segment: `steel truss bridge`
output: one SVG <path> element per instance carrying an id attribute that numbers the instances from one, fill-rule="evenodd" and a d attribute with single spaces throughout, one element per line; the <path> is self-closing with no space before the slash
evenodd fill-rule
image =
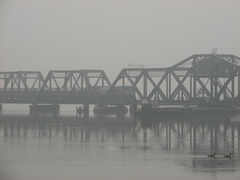
<path id="1" fill-rule="evenodd" d="M 144 101 L 150 102 L 155 105 L 186 105 L 206 103 L 213 105 L 239 105 L 240 87 L 240 58 L 234 55 L 220 54 L 199 54 L 193 55 L 182 61 L 170 67 L 164 68 L 123 68 L 112 84 L 103 70 L 64 70 L 50 71 L 45 78 L 40 71 L 35 71 L 0 72 L 0 103 L 45 104 L 93 104 L 100 103 L 106 105 L 133 105 L 140 104 Z"/>

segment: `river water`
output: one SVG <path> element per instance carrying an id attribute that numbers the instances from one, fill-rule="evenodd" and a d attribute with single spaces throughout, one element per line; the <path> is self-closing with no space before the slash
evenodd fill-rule
<path id="1" fill-rule="evenodd" d="M 180 179 L 190 180 L 215 179 L 226 180 L 224 179 L 238 180 L 240 176 L 240 162 L 239 158 L 240 148 L 240 116 L 236 115 L 230 115 L 222 116 L 214 115 L 167 117 L 149 117 L 135 118 L 128 115 L 122 116 L 91 115 L 88 117 L 76 116 L 74 111 L 65 111 L 58 114 L 29 114 L 27 110 L 12 110 L 4 109 L 0 114 L 0 180 L 7 180 L 113 180 L 157 180 L 161 179 L 165 180 Z M 217 156 L 215 159 L 207 156 L 212 153 L 217 152 Z M 223 157 L 229 153 L 233 153 L 231 158 Z"/>

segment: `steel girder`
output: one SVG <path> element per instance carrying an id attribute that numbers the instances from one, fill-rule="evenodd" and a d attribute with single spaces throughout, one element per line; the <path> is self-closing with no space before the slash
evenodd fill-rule
<path id="1" fill-rule="evenodd" d="M 142 69 L 123 69 L 115 80 L 112 84 L 107 93 L 103 101 L 109 101 L 113 99 L 112 95 L 117 87 L 122 87 L 122 93 L 116 100 L 118 103 L 124 99 L 125 104 L 129 99 L 133 103 L 141 103 L 142 101 L 146 101 L 158 104 L 164 103 L 167 104 L 176 101 L 180 102 L 181 101 L 188 100 L 192 97 L 188 89 L 184 84 L 184 83 L 189 76 L 191 72 L 192 68 L 147 68 Z M 123 88 L 131 86 L 131 91 L 127 94 L 122 94 L 126 92 Z M 133 93 L 136 97 L 135 101 L 131 98 L 130 98 Z"/>
<path id="2" fill-rule="evenodd" d="M 226 101 L 230 100 L 231 101 L 239 101 L 235 98 L 237 98 L 239 93 L 239 70 L 240 58 L 236 56 L 230 55 L 205 54 L 199 55 L 194 55 L 171 67 L 174 69 L 177 68 L 186 67 L 190 69 L 190 80 L 187 86 L 189 87 L 190 92 L 191 96 L 190 97 L 193 101 L 197 102 L 199 100 L 205 100 L 213 102 Z M 236 83 L 238 86 L 235 86 Z"/>
<path id="3" fill-rule="evenodd" d="M 115 80 L 110 87 L 102 101 L 106 103 L 115 103 L 132 104 L 141 103 L 142 100 L 146 100 L 149 101 L 155 98 L 156 99 L 158 98 L 164 101 L 168 100 L 167 99 L 168 93 L 168 85 L 167 87 L 169 69 L 163 68 L 154 68 L 150 69 L 140 68 L 130 68 L 126 69 L 123 69 L 119 74 Z M 112 95 L 120 88 L 120 90 L 117 96 Z M 128 91 L 125 90 L 128 89 Z"/>
<path id="4" fill-rule="evenodd" d="M 99 102 L 105 104 L 138 104 L 147 101 L 156 104 L 197 104 L 203 101 L 216 102 L 216 103 L 228 101 L 234 104 L 239 102 L 240 94 L 240 77 L 239 70 L 240 58 L 234 55 L 210 54 L 201 54 L 197 55 L 193 55 L 186 59 L 168 68 L 132 68 L 122 69 L 115 81 L 111 84 L 103 70 L 87 70 L 65 71 L 50 71 L 44 80 L 40 72 L 4 72 L 0 73 L 1 92 L 1 102 L 12 102 L 19 103 L 23 102 L 75 104 L 94 103 Z"/>
<path id="5" fill-rule="evenodd" d="M 146 101 L 158 104 L 175 104 L 197 104 L 203 102 L 216 102 L 228 100 L 236 101 L 239 93 L 240 85 L 239 70 L 240 58 L 232 55 L 201 54 L 199 55 L 193 55 L 171 67 L 167 68 L 133 68 L 123 69 L 110 87 L 102 101 L 105 102 L 119 103 L 122 101 L 127 104 L 136 103 L 141 103 L 141 101 Z M 115 89 L 121 87 L 122 89 L 121 95 L 117 97 L 113 96 Z M 125 88 L 130 86 L 131 90 L 126 94 Z M 130 98 L 133 93 L 136 99 Z M 238 83 L 238 87 L 234 85 Z"/>
<path id="6" fill-rule="evenodd" d="M 1 102 L 10 103 L 19 103 L 30 102 L 34 101 L 37 97 L 40 90 L 43 84 L 44 79 L 40 71 L 18 71 L 16 72 L 0 72 L 0 82 L 2 87 L 0 90 L 0 96 Z"/>
<path id="7" fill-rule="evenodd" d="M 99 87 L 110 86 L 110 82 L 108 78 L 103 70 L 76 70 L 74 71 L 50 71 L 45 79 L 45 80 L 41 89 L 38 101 L 43 102 L 51 101 L 55 103 L 74 104 L 87 103 L 92 103 L 96 102 L 99 98 L 94 90 Z"/>

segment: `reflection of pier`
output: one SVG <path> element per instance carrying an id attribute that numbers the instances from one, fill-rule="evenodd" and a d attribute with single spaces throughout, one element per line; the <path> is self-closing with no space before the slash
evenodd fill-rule
<path id="1" fill-rule="evenodd" d="M 165 139 L 165 141 L 162 145 L 167 151 L 172 152 L 181 152 L 182 148 L 189 149 L 190 153 L 195 154 L 204 154 L 217 152 L 222 153 L 231 152 L 235 149 L 237 150 L 240 144 L 240 122 L 231 122 L 231 117 L 213 117 L 207 117 L 209 118 L 198 116 L 200 117 L 191 117 L 183 119 L 170 119 L 154 120 L 150 123 L 146 122 L 149 128 L 153 131 L 153 135 L 157 137 L 161 142 Z"/>
<path id="2" fill-rule="evenodd" d="M 154 154 L 153 158 L 157 159 L 164 154 L 171 154 L 171 156 L 176 156 L 181 159 L 174 159 L 183 166 L 192 167 L 204 172 L 215 172 L 223 167 L 228 170 L 233 170 L 237 167 L 240 150 L 240 124 L 239 117 L 213 117 L 182 117 L 170 119 L 169 117 L 161 118 L 136 119 L 134 120 L 130 117 L 111 117 L 107 116 L 93 117 L 74 117 L 52 116 L 19 116 L 3 115 L 0 115 L 0 136 L 4 137 L 4 143 L 16 139 L 20 142 L 25 142 L 25 139 L 31 139 L 31 142 L 43 142 L 45 145 L 46 140 L 55 148 L 59 146 L 67 149 L 84 147 L 86 151 L 91 150 L 111 152 L 108 148 L 110 145 L 110 149 L 131 153 L 138 155 L 147 151 L 151 154 Z M 215 159 L 207 157 L 208 154 L 214 152 L 227 154 L 233 152 L 233 158 Z"/>
<path id="3" fill-rule="evenodd" d="M 183 157 L 178 160 L 177 163 L 187 167 L 192 167 L 197 170 L 203 172 L 210 172 L 214 175 L 218 171 L 224 169 L 224 171 L 235 171 L 239 164 L 238 160 L 240 152 L 240 124 L 239 117 L 236 117 L 237 121 L 234 121 L 234 117 L 226 117 L 218 116 L 209 117 L 203 116 L 199 116 L 194 118 L 190 117 L 188 120 L 186 117 L 182 118 L 169 119 L 169 118 L 158 120 L 160 119 L 152 119 L 149 124 L 149 118 L 148 121 L 141 120 L 145 124 L 144 126 L 151 131 L 153 136 L 146 138 L 146 141 L 152 141 L 156 142 L 155 138 L 157 138 L 162 150 L 163 148 L 166 152 L 170 154 L 183 154 Z M 208 153 L 212 153 L 216 152 L 223 155 L 215 158 L 208 158 Z M 227 154 L 231 152 L 235 155 L 231 158 L 225 158 L 223 154 Z M 189 159 L 184 157 L 186 154 L 190 154 L 194 157 L 189 161 Z M 145 133 L 144 132 L 145 136 L 149 133 Z"/>
<path id="4" fill-rule="evenodd" d="M 100 117 L 64 117 L 54 116 L 50 115 L 45 117 L 43 116 L 6 116 L 2 115 L 0 118 L 0 134 L 3 133 L 5 138 L 13 137 L 26 138 L 29 136 L 33 137 L 46 138 L 62 137 L 66 140 L 71 140 L 75 138 L 80 138 L 81 142 L 85 142 L 90 141 L 90 137 L 94 132 L 96 137 L 101 137 L 102 141 L 107 140 L 104 138 L 104 134 L 110 132 L 114 137 L 118 136 L 114 135 L 120 132 L 123 133 L 122 137 L 124 138 L 124 132 L 125 127 L 131 129 L 133 121 L 120 121 L 123 119 L 119 119 L 116 116 L 114 121 L 111 117 L 104 117 L 106 116 Z"/>
<path id="5" fill-rule="evenodd" d="M 79 139 L 83 142 L 91 142 L 91 140 L 104 142 L 108 139 L 113 139 L 127 144 L 133 142 L 137 142 L 138 146 L 143 145 L 143 149 L 147 149 L 150 144 L 153 148 L 157 148 L 156 143 L 164 150 L 170 153 L 178 153 L 183 151 L 183 149 L 189 153 L 197 155 L 198 154 L 206 154 L 216 152 L 222 153 L 237 152 L 240 145 L 240 121 L 232 122 L 230 117 L 212 117 L 201 119 L 201 117 L 180 119 L 154 119 L 145 121 L 141 120 L 132 121 L 126 117 L 101 117 L 78 118 L 74 117 L 42 117 L 20 116 L 2 116 L 0 118 L 0 126 L 5 138 L 12 137 L 26 138 L 27 136 L 42 137 L 47 137 L 49 138 L 61 136 L 67 140 Z"/>

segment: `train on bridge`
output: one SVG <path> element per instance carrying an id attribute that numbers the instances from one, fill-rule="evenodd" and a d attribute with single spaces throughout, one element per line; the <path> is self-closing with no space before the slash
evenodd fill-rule
<path id="1" fill-rule="evenodd" d="M 35 105 L 44 104 L 49 105 L 72 104 L 83 105 L 87 106 L 92 104 L 96 105 L 111 106 L 122 106 L 129 105 L 134 107 L 145 102 L 152 104 L 153 107 L 172 106 L 206 105 L 213 106 L 239 106 L 240 76 L 239 72 L 240 58 L 234 55 L 222 54 L 197 54 L 189 57 L 170 67 L 164 68 L 148 68 L 142 67 L 132 68 L 126 68 L 122 69 L 112 84 L 103 70 L 67 70 L 63 71 L 57 70 L 51 70 L 45 78 L 40 71 L 35 71 L 0 72 L 0 104 L 6 103 L 29 104 Z"/>

